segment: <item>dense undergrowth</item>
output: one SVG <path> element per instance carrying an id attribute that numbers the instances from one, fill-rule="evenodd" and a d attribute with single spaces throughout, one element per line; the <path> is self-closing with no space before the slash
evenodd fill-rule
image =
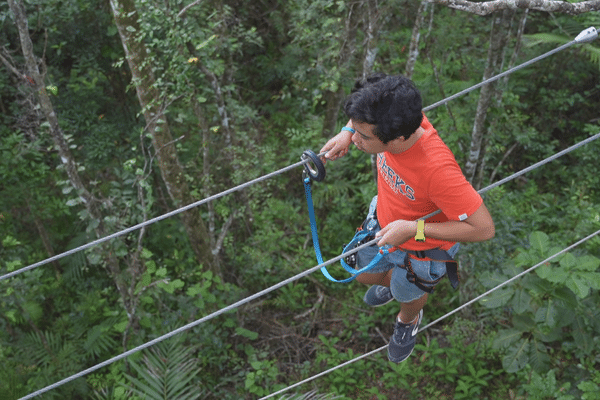
<path id="1" fill-rule="evenodd" d="M 144 229 L 0 282 L 0 399 L 14 400 L 173 331 L 316 265 L 299 168 L 198 208 L 214 262 L 197 258 L 181 217 L 169 218 Z M 0 5 L 2 71 L 0 78 L 0 273 L 4 274 L 97 239 L 99 232 L 114 232 L 177 208 L 167 186 L 151 141 L 108 2 L 24 1 L 35 54 L 44 58 L 45 87 L 32 87 L 14 18 L 6 2 Z M 188 1 L 137 1 L 140 39 L 146 46 L 144 65 L 150 65 L 155 76 L 156 102 L 165 111 L 163 124 L 171 129 L 176 154 L 192 197 L 202 199 L 298 161 L 304 149 L 318 150 L 325 143 L 324 119 L 363 71 L 368 12 L 351 13 L 349 7 L 367 7 L 368 3 L 321 0 L 242 2 L 209 0 L 195 4 L 185 19 L 175 16 Z M 385 349 L 294 389 L 297 399 L 436 399 L 600 400 L 600 240 L 597 236 L 420 333 L 414 354 L 400 366 L 388 362 Z M 370 309 L 361 301 L 365 288 L 359 284 L 333 284 L 318 272 L 39 396 L 44 399 L 176 399 L 255 400 L 385 345 L 391 336 L 396 305 Z M 595 141 L 483 196 L 496 224 L 496 238 L 485 243 L 463 244 L 459 255 L 462 283 L 456 292 L 444 280 L 426 305 L 424 326 L 600 228 L 600 175 L 596 164 L 600 145 Z M 538 63 L 501 82 L 488 114 L 478 177 L 483 187 L 599 132 L 600 85 L 596 42 Z M 428 10 L 413 76 L 427 105 L 478 82 L 485 67 L 492 20 L 433 5 Z M 336 257 L 362 221 L 375 190 L 370 157 L 354 149 L 345 158 L 327 164 L 327 180 L 312 187 L 324 258 Z M 502 59 L 508 65 L 517 44 L 522 44 L 514 62 L 529 60 L 598 21 L 596 14 L 571 16 L 529 12 L 524 38 L 516 38 L 516 27 L 525 14 L 516 12 Z M 379 3 L 377 55 L 371 69 L 399 74 L 405 70 L 418 3 L 393 0 Z M 427 114 L 462 166 L 468 157 L 478 96 L 475 92 Z M 46 90 L 83 183 L 97 201 L 95 210 L 87 206 L 67 174 L 36 96 Z M 335 264 L 328 269 L 338 278 L 346 276 Z M 333 115 L 339 129 L 345 121 L 342 114 Z"/>

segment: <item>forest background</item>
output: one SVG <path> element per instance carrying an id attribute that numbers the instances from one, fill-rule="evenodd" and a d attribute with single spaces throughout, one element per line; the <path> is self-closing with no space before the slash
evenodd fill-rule
<path id="1" fill-rule="evenodd" d="M 0 271 L 3 275 L 295 163 L 305 149 L 317 150 L 346 123 L 340 108 L 355 79 L 374 71 L 408 74 L 422 91 L 426 106 L 573 39 L 583 29 L 600 24 L 597 1 L 572 3 L 544 12 L 555 1 L 537 2 L 539 8 L 485 8 L 486 3 L 390 0 L 205 1 L 159 0 L 10 1 L 0 3 L 0 243 Z M 16 399 L 140 345 L 316 265 L 299 168 L 157 223 L 0 282 L 0 399 Z M 412 358 L 397 366 L 388 362 L 383 351 L 297 388 L 298 398 L 399 399 L 600 399 L 600 240 L 595 237 L 422 333 Z M 388 343 L 396 307 L 369 308 L 361 302 L 365 288 L 356 283 L 335 285 L 316 273 L 174 337 L 43 394 L 47 399 L 256 399 Z M 426 114 L 478 190 L 600 131 L 600 42 L 573 46 Z M 444 280 L 425 308 L 425 324 L 600 228 L 600 144 L 593 142 L 484 195 L 496 224 L 496 237 L 490 242 L 464 245 L 460 253 L 462 284 L 456 292 Z M 322 250 L 326 259 L 339 255 L 342 245 L 350 240 L 376 190 L 370 157 L 354 149 L 343 159 L 327 164 L 327 179 L 313 187 Z M 447 3 L 464 4 L 462 9 L 449 8 Z M 335 265 L 333 275 L 345 277 Z"/>

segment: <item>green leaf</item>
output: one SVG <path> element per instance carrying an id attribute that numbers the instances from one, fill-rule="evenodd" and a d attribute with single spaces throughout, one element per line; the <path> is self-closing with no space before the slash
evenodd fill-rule
<path id="1" fill-rule="evenodd" d="M 147 248 L 143 248 L 141 252 L 141 257 L 145 259 L 148 259 L 152 257 L 153 253 L 149 250 Z"/>
<path id="2" fill-rule="evenodd" d="M 548 235 L 543 232 L 539 231 L 535 231 L 530 234 L 529 239 L 530 244 L 532 248 L 536 250 L 540 255 L 545 256 L 549 248 L 550 242 Z"/>
<path id="3" fill-rule="evenodd" d="M 597 394 L 596 395 L 596 399 L 600 398 L 600 396 L 597 395 L 600 391 L 600 387 L 596 384 L 593 382 L 589 381 L 585 381 L 580 383 L 579 383 L 577 387 L 584 392 Z"/>
<path id="4" fill-rule="evenodd" d="M 255 340 L 258 338 L 259 334 L 256 332 L 251 331 L 247 329 L 239 327 L 237 327 L 235 331 L 236 331 L 236 334 L 247 338 L 251 340 Z"/>
<path id="5" fill-rule="evenodd" d="M 154 261 L 150 260 L 145 263 L 147 270 L 148 273 L 154 273 L 156 270 L 156 264 Z"/>
<path id="6" fill-rule="evenodd" d="M 560 266 L 556 268 L 551 268 L 551 274 L 545 279 L 550 282 L 555 283 L 562 284 L 566 281 L 570 274 L 569 270 L 562 266 Z"/>
<path id="7" fill-rule="evenodd" d="M 202 290 L 198 285 L 194 285 L 187 288 L 186 295 L 187 295 L 191 297 L 195 297 L 196 296 L 202 292 Z"/>
<path id="8" fill-rule="evenodd" d="M 566 253 L 562 258 L 559 263 L 562 267 L 569 270 L 577 266 L 578 262 L 575 256 L 570 253 Z"/>
<path id="9" fill-rule="evenodd" d="M 513 298 L 512 299 L 511 303 L 513 307 L 515 313 L 520 314 L 530 310 L 531 308 L 530 304 L 531 300 L 531 296 L 525 290 L 521 289 L 517 289 Z"/>
<path id="10" fill-rule="evenodd" d="M 586 256 L 579 257 L 577 261 L 577 268 L 581 270 L 584 270 L 592 272 L 597 270 L 600 265 L 600 260 L 596 257 L 589 255 L 584 255 Z"/>
<path id="11" fill-rule="evenodd" d="M 142 277 L 140 281 L 140 282 L 143 287 L 147 286 L 151 284 L 151 277 L 149 273 L 145 273 Z"/>
<path id="12" fill-rule="evenodd" d="M 17 323 L 17 319 L 16 317 L 17 311 L 15 310 L 8 310 L 10 311 L 6 311 L 4 314 L 11 322 L 15 324 Z"/>
<path id="13" fill-rule="evenodd" d="M 587 272 L 585 273 L 580 273 L 578 274 L 587 281 L 591 288 L 598 290 L 600 290 L 600 273 L 594 272 Z"/>
<path id="14" fill-rule="evenodd" d="M 136 32 L 136 29 L 132 26 L 130 25 L 126 27 L 126 30 L 129 32 Z"/>
<path id="15" fill-rule="evenodd" d="M 488 308 L 497 308 L 506 305 L 513 295 L 514 293 L 514 289 L 504 287 L 500 289 L 493 292 L 487 296 L 481 299 L 481 303 Z"/>
<path id="16" fill-rule="evenodd" d="M 521 340 L 509 348 L 505 356 L 502 361 L 503 368 L 508 372 L 513 373 L 518 371 L 524 367 L 529 360 L 529 342 L 526 338 L 525 340 Z"/>
<path id="17" fill-rule="evenodd" d="M 481 276 L 480 281 L 486 288 L 492 288 L 499 285 L 499 284 L 503 283 L 507 280 L 507 276 L 505 274 L 501 274 L 497 271 L 493 271 L 492 273 L 486 273 Z"/>
<path id="18" fill-rule="evenodd" d="M 590 290 L 590 286 L 585 279 L 577 274 L 571 274 L 569 279 L 567 280 L 566 285 L 571 290 L 580 298 L 584 298 L 588 296 Z"/>
<path id="19" fill-rule="evenodd" d="M 7 271 L 10 272 L 11 272 L 21 266 L 22 266 L 22 264 L 20 260 L 14 260 L 6 262 Z"/>
<path id="20" fill-rule="evenodd" d="M 178 279 L 176 279 L 172 281 L 168 284 L 171 286 L 175 289 L 177 289 L 182 288 L 185 284 L 182 280 Z"/>
<path id="21" fill-rule="evenodd" d="M 540 323 L 546 324 L 550 327 L 555 327 L 557 322 L 556 318 L 557 316 L 557 312 L 553 303 L 550 299 L 546 307 L 540 307 L 537 311 L 535 317 L 535 322 Z"/>
<path id="22" fill-rule="evenodd" d="M 123 333 L 126 329 L 128 325 L 128 321 L 124 321 L 113 325 L 113 327 L 117 332 Z"/>
<path id="23" fill-rule="evenodd" d="M 549 262 L 547 262 L 535 269 L 536 274 L 541 278 L 543 279 L 547 279 L 548 280 L 553 274 L 554 270 L 551 266 Z"/>
<path id="24" fill-rule="evenodd" d="M 524 266 L 529 267 L 535 264 L 536 262 L 539 258 L 534 256 L 533 254 L 524 250 L 521 250 L 515 258 L 514 261 L 516 265 L 520 267 Z"/>
<path id="25" fill-rule="evenodd" d="M 577 315 L 572 325 L 573 330 L 572 333 L 576 343 L 577 343 L 577 348 L 582 351 L 584 355 L 588 355 L 594 348 L 594 343 L 593 336 L 588 331 L 586 323 L 584 318 L 579 315 Z"/>
<path id="26" fill-rule="evenodd" d="M 31 301 L 23 304 L 23 308 L 29 315 L 29 316 L 34 322 L 39 320 L 43 315 L 43 309 L 38 303 Z"/>
<path id="27" fill-rule="evenodd" d="M 494 340 L 493 347 L 495 349 L 505 348 L 510 346 L 521 338 L 523 334 L 523 332 L 519 330 L 510 328 L 511 329 L 505 329 L 498 332 Z"/>
<path id="28" fill-rule="evenodd" d="M 9 247 L 21 245 L 21 242 L 9 235 L 7 235 L 2 241 L 2 245 L 5 247 Z"/>
<path id="29" fill-rule="evenodd" d="M 520 330 L 524 332 L 530 332 L 536 329 L 537 326 L 533 318 L 533 313 L 525 313 L 521 314 L 514 315 L 512 321 L 515 328 Z"/>

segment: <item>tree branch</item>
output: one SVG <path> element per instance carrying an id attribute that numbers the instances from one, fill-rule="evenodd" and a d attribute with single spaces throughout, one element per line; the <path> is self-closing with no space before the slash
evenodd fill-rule
<path id="1" fill-rule="evenodd" d="M 180 18 L 185 15 L 188 10 L 192 7 L 202 2 L 204 0 L 196 0 L 182 9 L 178 14 L 177 17 Z"/>
<path id="2" fill-rule="evenodd" d="M 22 79 L 26 80 L 26 76 L 18 71 L 9 61 L 0 54 L 0 60 L 6 67 L 8 69 L 21 79 Z"/>
<path id="3" fill-rule="evenodd" d="M 557 12 L 572 15 L 576 15 L 600 10 L 600 0 L 592 0 L 575 3 L 571 3 L 563 1 L 547 0 L 496 0 L 484 2 L 476 2 L 465 0 L 427 0 L 428 2 L 471 13 L 483 16 L 505 9 L 529 9 L 548 12 Z"/>

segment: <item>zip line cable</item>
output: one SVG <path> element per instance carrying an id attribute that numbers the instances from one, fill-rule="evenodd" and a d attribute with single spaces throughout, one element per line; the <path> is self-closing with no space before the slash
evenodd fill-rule
<path id="1" fill-rule="evenodd" d="M 110 364 L 167 339 L 186 330 L 196 326 L 211 319 L 234 309 L 279 288 L 297 280 L 314 272 L 325 266 L 332 264 L 346 256 L 369 246 L 369 242 L 364 244 L 346 253 L 336 257 L 268 288 L 251 296 L 245 298 L 239 301 L 200 319 L 179 328 L 144 344 L 129 350 L 121 354 L 55 383 L 28 395 L 18 400 L 24 400 L 29 399 L 69 382 Z"/>
<path id="2" fill-rule="evenodd" d="M 310 162 L 310 160 L 303 160 L 283 168 L 219 193 L 199 201 L 190 204 L 162 215 L 143 222 L 107 236 L 101 238 L 86 244 L 54 256 L 7 274 L 0 276 L 0 281 L 7 279 L 19 274 L 83 250 L 136 230 L 162 220 L 222 197 L 257 183 L 268 179 Z"/>
<path id="3" fill-rule="evenodd" d="M 288 279 L 200 319 L 188 324 L 146 343 L 103 362 L 30 394 L 19 400 L 24 400 L 32 398 L 119 360 L 153 345 L 229 311 L 314 272 L 360 250 L 376 243 L 380 239 L 375 239 L 355 248 Z M 311 161 L 304 158 L 304 160 L 232 188 L 207 198 L 154 218 L 121 231 L 96 240 L 84 245 L 31 265 L 0 277 L 0 281 L 66 256 L 104 242 L 198 206 L 219 198 L 302 165 L 307 164 Z M 600 132 L 598 134 L 512 175 L 481 190 L 480 193 L 494 188 L 582 146 L 587 143 L 600 137 Z M 594 40 L 597 36 L 597 30 L 592 27 L 583 31 L 572 41 L 556 49 L 525 63 L 527 65 L 576 43 L 582 43 Z M 423 109 L 424 111 L 429 110 L 494 80 L 518 70 L 520 65 L 437 103 Z M 564 250 L 564 252 L 582 242 L 581 241 Z M 600 231 L 583 240 L 584 241 L 599 233 Z M 422 331 L 434 323 L 432 323 L 421 329 Z M 373 351 L 362 356 L 365 357 L 373 353 Z M 443 317 L 433 322 L 438 323 Z M 349 363 L 347 361 L 338 368 Z M 470 304 L 466 303 L 460 309 Z"/>
<path id="4" fill-rule="evenodd" d="M 600 230 L 593 233 L 542 261 L 526 270 L 518 274 L 484 293 L 462 305 L 423 327 L 418 331 L 419 333 L 461 310 L 476 302 L 484 297 L 505 286 L 542 265 L 559 256 L 569 251 L 590 239 L 600 234 Z M 316 379 L 329 373 L 386 349 L 390 345 L 386 345 L 338 365 L 320 373 L 278 391 L 267 396 L 261 398 L 258 400 L 264 400 L 285 392 L 291 389 Z"/>
<path id="5" fill-rule="evenodd" d="M 471 87 L 448 97 L 423 109 L 424 112 L 446 103 L 475 89 L 499 79 L 520 69 L 530 65 L 549 56 L 569 47 L 575 44 L 585 43 L 590 42 L 596 39 L 598 35 L 597 30 L 593 27 L 591 27 L 581 31 L 575 39 L 550 51 L 499 74 L 494 76 Z"/>
<path id="6" fill-rule="evenodd" d="M 311 161 L 304 160 L 255 179 L 199 201 L 180 208 L 109 235 L 57 255 L 48 258 L 25 267 L 7 274 L 0 276 L 0 281 L 10 278 L 19 274 L 49 263 L 123 235 L 162 220 L 209 202 L 259 182 L 270 178 Z M 597 30 L 593 27 L 589 27 L 578 34 L 575 39 L 559 47 L 486 80 L 470 87 L 445 99 L 424 108 L 423 112 L 428 111 L 476 89 L 484 85 L 507 75 L 547 57 L 575 44 L 590 42 L 596 39 L 598 35 Z"/>
<path id="7" fill-rule="evenodd" d="M 309 275 L 348 256 L 377 243 L 379 239 L 374 239 L 355 248 L 305 271 L 270 287 L 223 308 L 215 312 L 172 331 L 151 341 L 129 350 L 121 354 L 41 389 L 22 398 L 19 400 L 24 400 L 32 398 L 99 369 L 120 360 L 189 329 L 194 327 L 258 298 L 297 280 L 301 278 Z M 600 138 L 600 133 L 560 152 L 560 156 L 564 155 L 595 139 Z M 524 169 L 498 182 L 505 183 L 532 170 L 532 166 Z M 533 165 L 537 168 L 557 158 L 556 154 Z M 481 193 L 497 186 L 496 183 L 478 191 Z M 365 357 L 382 349 L 379 349 L 362 356 Z"/>

